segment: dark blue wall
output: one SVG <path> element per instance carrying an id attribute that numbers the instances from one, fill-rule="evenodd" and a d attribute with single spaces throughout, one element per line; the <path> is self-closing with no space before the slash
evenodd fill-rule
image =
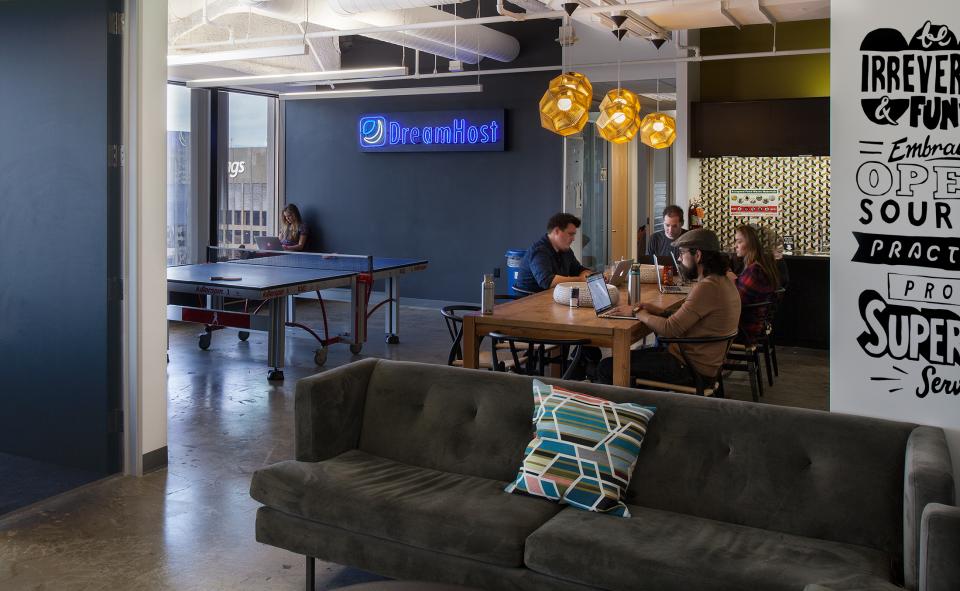
<path id="1" fill-rule="evenodd" d="M 342 100 L 291 101 L 285 103 L 286 200 L 299 205 L 313 233 L 312 247 L 318 250 L 431 259 L 428 271 L 410 276 L 401 282 L 401 296 L 459 301 L 479 301 L 482 274 L 505 266 L 504 253 L 511 248 L 525 248 L 545 232 L 547 218 L 562 208 L 562 138 L 541 128 L 537 106 L 552 73 L 483 76 L 484 93 L 473 94 L 395 97 Z M 506 114 L 506 152 L 393 153 L 381 154 L 361 153 L 357 146 L 357 118 L 366 112 L 505 108 Z M 443 84 L 474 84 L 474 79 L 445 80 Z"/>
<path id="2" fill-rule="evenodd" d="M 110 464 L 107 424 L 111 374 L 108 322 L 112 322 L 107 299 L 108 249 L 108 172 L 107 163 L 108 101 L 107 0 L 18 0 L 0 2 L 0 199 L 0 421 L 0 451 L 106 473 Z"/>

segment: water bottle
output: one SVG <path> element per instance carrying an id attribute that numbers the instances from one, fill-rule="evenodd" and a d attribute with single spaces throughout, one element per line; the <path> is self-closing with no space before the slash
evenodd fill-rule
<path id="1" fill-rule="evenodd" d="M 628 305 L 635 306 L 640 303 L 641 293 L 640 282 L 641 284 L 641 267 L 637 264 L 632 265 L 628 275 Z"/>
<path id="2" fill-rule="evenodd" d="M 570 292 L 569 303 L 569 308 L 577 308 L 579 305 L 579 287 L 572 287 Z"/>
<path id="3" fill-rule="evenodd" d="M 487 315 L 492 315 L 494 306 L 494 296 L 495 284 L 492 277 L 492 274 L 485 274 L 482 284 L 482 302 L 481 306 L 482 314 Z"/>

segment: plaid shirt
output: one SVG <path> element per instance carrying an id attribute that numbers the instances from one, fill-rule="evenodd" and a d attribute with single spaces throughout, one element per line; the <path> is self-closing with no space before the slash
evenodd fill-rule
<path id="1" fill-rule="evenodd" d="M 774 292 L 774 287 L 759 264 L 753 263 L 743 269 L 737 277 L 736 286 L 739 292 L 742 305 L 748 305 L 769 300 Z M 742 332 L 750 341 L 754 341 L 763 331 L 766 318 L 766 310 L 747 309 L 742 311 L 739 325 Z"/>

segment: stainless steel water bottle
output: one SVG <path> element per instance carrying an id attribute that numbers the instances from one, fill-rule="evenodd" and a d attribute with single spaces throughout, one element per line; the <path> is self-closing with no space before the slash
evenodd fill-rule
<path id="1" fill-rule="evenodd" d="M 578 287 L 572 287 L 570 291 L 569 302 L 569 308 L 575 308 L 579 307 L 579 293 L 580 291 Z"/>
<path id="2" fill-rule="evenodd" d="M 641 282 L 641 268 L 639 264 L 633 264 L 628 274 L 628 304 L 632 306 L 640 304 L 641 290 L 640 286 Z"/>
<path id="3" fill-rule="evenodd" d="M 494 306 L 494 296 L 495 284 L 491 274 L 485 274 L 482 284 L 482 305 L 481 303 L 482 314 L 487 315 L 492 315 Z"/>

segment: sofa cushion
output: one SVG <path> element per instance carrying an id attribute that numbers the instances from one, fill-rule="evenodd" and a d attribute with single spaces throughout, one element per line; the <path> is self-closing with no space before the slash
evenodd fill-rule
<path id="1" fill-rule="evenodd" d="M 251 496 L 268 507 L 328 525 L 416 547 L 509 567 L 522 566 L 524 542 L 528 535 L 561 510 L 556 504 L 539 499 L 503 494 L 505 482 L 414 467 L 354 450 L 322 462 L 312 463 L 292 461 L 281 462 L 257 471 L 251 483 Z"/>
<path id="2" fill-rule="evenodd" d="M 518 476 L 505 490 L 509 492 L 520 492 L 559 501 L 580 509 L 627 517 L 631 515 L 621 500 L 630 481 L 649 421 L 656 408 L 632 403 L 617 404 L 604 399 L 545 384 L 535 379 L 533 383 L 535 438 L 528 444 Z"/>
<path id="3" fill-rule="evenodd" d="M 631 520 L 615 520 L 582 511 L 564 510 L 530 536 L 526 544 L 525 562 L 528 567 L 543 574 L 610 590 L 713 590 L 717 591 L 800 590 L 807 584 L 836 580 L 856 574 L 886 582 L 891 577 L 890 556 L 880 551 L 865 547 L 779 533 L 637 506 L 630 504 Z"/>

